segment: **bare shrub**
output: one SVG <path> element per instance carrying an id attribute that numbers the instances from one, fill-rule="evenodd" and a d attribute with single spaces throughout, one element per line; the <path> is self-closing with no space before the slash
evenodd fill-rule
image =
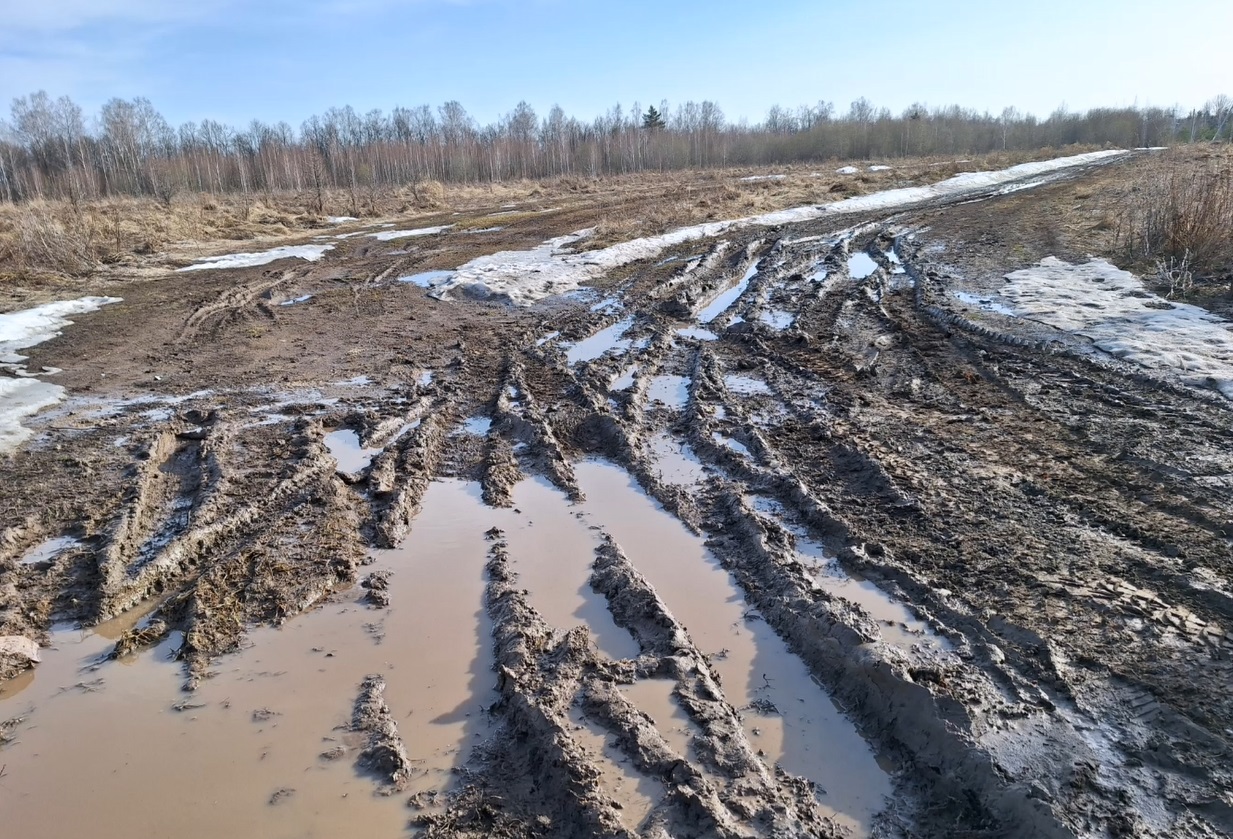
<path id="1" fill-rule="evenodd" d="M 50 270 L 72 276 L 82 276 L 93 272 L 100 266 L 101 258 L 98 227 L 86 216 L 78 212 L 56 213 L 48 206 L 37 204 L 24 207 L 14 220 L 12 247 L 17 263 L 25 268 Z"/>
<path id="2" fill-rule="evenodd" d="M 1168 275 L 1180 271 L 1200 277 L 1221 277 L 1233 270 L 1233 154 L 1217 153 L 1200 158 L 1190 155 L 1165 155 L 1144 165 L 1122 206 L 1118 226 L 1118 243 L 1132 261 L 1159 264 L 1162 279 L 1174 286 L 1181 280 L 1181 274 L 1174 280 Z"/>

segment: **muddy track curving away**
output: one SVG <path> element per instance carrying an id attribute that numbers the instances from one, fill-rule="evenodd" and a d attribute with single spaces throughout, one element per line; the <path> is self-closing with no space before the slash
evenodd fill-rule
<path id="1" fill-rule="evenodd" d="M 85 813 L 39 809 L 77 770 L 49 732 L 84 714 L 121 733 L 83 747 L 85 772 L 127 741 L 132 765 L 100 797 L 138 789 L 162 760 L 207 774 L 227 812 L 179 825 L 184 836 L 356 826 L 445 837 L 1216 836 L 1233 834 L 1233 410 L 1219 377 L 1107 349 L 1107 337 L 1056 322 L 1087 298 L 1059 296 L 1056 311 L 1017 312 L 1010 274 L 1054 255 L 1075 265 L 1086 259 L 1071 231 L 1038 236 L 1040 215 L 1074 200 L 1078 184 L 1114 184 L 1134 158 L 1079 165 L 1040 178 L 857 211 L 725 227 L 663 245 L 653 256 L 599 268 L 567 254 L 563 266 L 591 274 L 587 288 L 520 306 L 399 280 L 397 272 L 460 265 L 476 254 L 466 231 L 418 237 L 408 250 L 345 238 L 318 264 L 193 273 L 193 291 L 136 284 L 97 326 L 89 317 L 31 355 L 65 370 L 72 398 L 33 420 L 36 437 L 8 460 L 0 493 L 0 635 L 38 640 L 44 661 L 31 673 L 20 655 L 0 658 L 0 762 L 17 793 L 0 810 L 18 829 L 59 819 L 55 833 L 85 826 Z M 492 251 L 571 232 L 555 217 L 493 235 Z M 106 833 L 140 828 L 146 818 L 111 807 Z M 982 246 L 987 229 L 1015 231 L 1014 254 Z M 179 807 L 185 791 L 171 788 L 150 815 Z M 205 736 L 199 755 L 177 750 Z"/>

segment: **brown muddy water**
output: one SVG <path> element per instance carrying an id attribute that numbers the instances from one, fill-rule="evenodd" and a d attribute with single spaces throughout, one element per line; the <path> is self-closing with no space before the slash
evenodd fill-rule
<path id="1" fill-rule="evenodd" d="M 176 632 L 157 648 L 117 662 L 103 660 L 114 639 L 153 610 L 153 601 L 93 630 L 60 629 L 39 668 L 0 687 L 0 720 L 26 716 L 2 757 L 8 767 L 0 786 L 0 818 L 11 836 L 128 835 L 313 837 L 399 835 L 408 829 L 407 794 L 450 789 L 454 774 L 489 730 L 484 708 L 495 700 L 489 621 L 483 607 L 488 527 L 503 529 L 514 569 L 533 606 L 559 631 L 585 624 L 603 654 L 632 659 L 640 650 L 587 582 L 602 530 L 612 535 L 714 664 L 728 701 L 741 712 L 748 737 L 767 762 L 817 782 L 820 800 L 842 826 L 863 835 L 890 792 L 890 781 L 861 737 L 787 647 L 744 601 L 738 587 L 695 536 L 637 487 L 625 471 L 606 462 L 579 463 L 576 474 L 588 501 L 576 506 L 544 479 L 525 479 L 515 487 L 513 510 L 484 506 L 478 485 L 451 479 L 431 484 L 413 529 L 399 549 L 373 552 L 373 570 L 390 570 L 389 609 L 366 606 L 361 587 L 279 629 L 254 629 L 242 651 L 222 658 L 195 694 L 182 693 L 183 675 L 173 655 L 183 638 Z M 370 672 L 387 679 L 386 699 L 417 771 L 405 795 L 374 795 L 375 782 L 354 767 L 360 743 L 346 728 L 359 683 Z M 573 709 L 572 731 L 623 808 L 622 820 L 635 830 L 665 792 L 659 781 L 640 775 L 610 742 L 605 730 Z M 652 719 L 674 751 L 688 756 L 698 729 L 674 698 L 671 680 L 647 679 L 621 688 L 627 698 Z"/>

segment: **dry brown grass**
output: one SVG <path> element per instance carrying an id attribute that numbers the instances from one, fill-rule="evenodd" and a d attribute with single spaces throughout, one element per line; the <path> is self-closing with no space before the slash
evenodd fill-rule
<path id="1" fill-rule="evenodd" d="M 1117 243 L 1132 263 L 1155 266 L 1163 279 L 1175 284 L 1188 273 L 1196 280 L 1224 280 L 1233 275 L 1233 151 L 1227 147 L 1179 147 L 1148 160 L 1138 169 L 1121 205 L 1117 221 Z"/>
<path id="2" fill-rule="evenodd" d="M 968 159 L 917 158 L 886 161 L 892 170 L 867 172 L 868 162 L 855 162 L 862 172 L 847 177 L 833 174 L 845 161 L 752 168 L 715 169 L 592 177 L 574 174 L 540 181 L 522 180 L 481 184 L 444 184 L 433 181 L 384 190 L 332 191 L 320 196 L 308 193 L 229 195 L 177 195 L 167 204 L 151 199 L 111 199 L 77 206 L 63 201 L 0 206 L 0 283 L 28 286 L 105 273 L 112 276 L 166 263 L 168 251 L 184 259 L 216 244 L 239 241 L 275 241 L 329 228 L 324 215 L 354 215 L 367 219 L 413 219 L 450 212 L 462 214 L 452 221 L 462 227 L 509 225 L 554 208 L 583 213 L 597 230 L 592 243 L 600 246 L 685 225 L 762 213 L 806 204 L 827 202 L 888 188 L 934 182 L 962 171 L 1002 168 L 1019 162 L 1081 152 L 1075 149 L 989 154 Z M 742 176 L 784 174 L 784 179 L 741 181 Z M 510 204 L 514 213 L 492 216 Z"/>

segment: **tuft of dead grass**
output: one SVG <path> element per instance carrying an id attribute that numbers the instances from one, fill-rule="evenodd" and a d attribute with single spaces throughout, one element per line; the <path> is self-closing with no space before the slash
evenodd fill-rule
<path id="1" fill-rule="evenodd" d="M 1191 148 L 1171 150 L 1145 162 L 1138 170 L 1117 214 L 1117 243 L 1132 263 L 1160 266 L 1162 280 L 1191 273 L 1195 278 L 1224 279 L 1233 274 L 1233 151 L 1226 148 L 1211 148 L 1200 151 Z"/>

